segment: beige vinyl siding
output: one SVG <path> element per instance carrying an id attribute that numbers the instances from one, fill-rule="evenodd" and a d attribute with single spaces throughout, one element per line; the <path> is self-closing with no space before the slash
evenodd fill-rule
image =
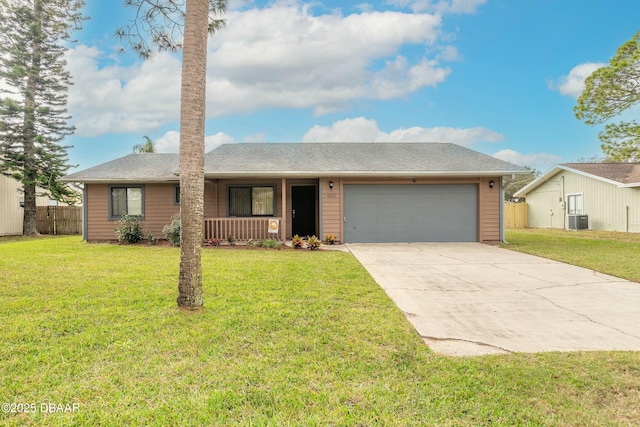
<path id="1" fill-rule="evenodd" d="M 343 236 L 342 181 L 340 178 L 320 179 L 321 191 L 321 231 L 323 240 L 329 234 L 333 234 L 338 241 L 343 242 Z M 329 182 L 333 182 L 333 188 L 330 189 Z"/>
<path id="2" fill-rule="evenodd" d="M 562 189 L 562 181 L 559 174 L 539 186 L 534 192 L 527 194 L 526 200 L 529 207 L 528 215 L 529 221 L 529 227 L 536 228 L 556 228 L 561 229 L 565 227 L 564 195 Z"/>
<path id="3" fill-rule="evenodd" d="M 640 188 L 620 188 L 613 184 L 573 173 L 565 172 L 559 175 L 564 178 L 565 194 L 565 203 L 567 194 L 583 194 L 583 213 L 589 216 L 589 229 L 611 231 L 627 231 L 626 206 L 629 206 L 629 232 L 640 232 L 640 219 L 638 215 L 640 200 Z"/>
<path id="4" fill-rule="evenodd" d="M 495 177 L 491 178 L 482 178 L 479 185 L 479 242 L 491 244 L 499 244 L 500 240 L 500 177 Z M 494 182 L 493 188 L 488 187 L 490 180 Z"/>
<path id="5" fill-rule="evenodd" d="M 640 188 L 621 188 L 613 184 L 571 172 L 561 171 L 527 195 L 526 200 L 529 207 L 529 226 L 539 228 L 568 228 L 566 213 L 567 194 L 583 194 L 583 214 L 588 215 L 589 229 L 609 231 L 634 232 L 640 232 Z"/>
<path id="6" fill-rule="evenodd" d="M 122 184 L 122 186 L 129 186 L 144 185 L 144 219 L 142 223 L 144 235 L 149 231 L 156 237 L 163 237 L 162 230 L 170 221 L 172 215 L 179 212 L 179 206 L 174 204 L 174 195 L 176 184 L 171 183 L 167 184 Z M 85 189 L 87 196 L 87 217 L 88 241 L 115 240 L 116 221 L 109 219 L 109 210 L 110 184 L 86 184 Z"/>
<path id="7" fill-rule="evenodd" d="M 23 232 L 23 227 L 24 209 L 20 207 L 20 198 L 23 197 L 22 184 L 13 178 L 0 174 L 0 236 L 5 235 L 21 235 Z M 36 206 L 47 206 L 49 199 L 46 197 L 36 197 Z"/>
<path id="8" fill-rule="evenodd" d="M 21 187 L 20 183 L 12 178 L 0 174 L 0 235 L 18 235 L 22 234 L 23 220 L 23 210 L 19 204 L 19 199 L 21 195 L 20 191 Z"/>

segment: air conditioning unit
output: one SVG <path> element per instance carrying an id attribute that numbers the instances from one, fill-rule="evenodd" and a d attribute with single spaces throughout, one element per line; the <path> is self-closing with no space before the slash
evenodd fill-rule
<path id="1" fill-rule="evenodd" d="M 588 215 L 569 215 L 569 224 L 568 228 L 573 230 L 577 230 L 588 229 Z"/>

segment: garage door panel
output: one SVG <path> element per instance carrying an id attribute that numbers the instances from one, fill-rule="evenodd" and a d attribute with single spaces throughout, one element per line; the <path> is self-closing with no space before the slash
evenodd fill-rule
<path id="1" fill-rule="evenodd" d="M 444 242 L 477 241 L 478 231 L 477 208 L 478 204 L 477 185 L 467 184 L 463 185 L 344 185 L 345 242 L 414 242 L 425 241 Z"/>

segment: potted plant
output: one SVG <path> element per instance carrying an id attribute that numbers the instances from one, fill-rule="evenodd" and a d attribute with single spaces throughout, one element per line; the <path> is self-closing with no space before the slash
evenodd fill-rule
<path id="1" fill-rule="evenodd" d="M 233 235 L 229 234 L 227 237 L 227 242 L 228 240 L 229 245 L 235 245 L 235 237 Z"/>
<path id="2" fill-rule="evenodd" d="M 311 251 L 316 250 L 320 247 L 321 243 L 320 239 L 314 235 L 310 237 L 309 237 L 307 241 L 307 246 Z"/>
<path id="3" fill-rule="evenodd" d="M 326 236 L 325 241 L 326 244 L 335 244 L 335 235 L 334 235 L 330 233 Z"/>

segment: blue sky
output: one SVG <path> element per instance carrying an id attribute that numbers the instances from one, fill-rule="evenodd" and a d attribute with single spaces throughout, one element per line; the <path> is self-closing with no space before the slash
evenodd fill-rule
<path id="1" fill-rule="evenodd" d="M 586 76 L 614 56 L 618 47 L 640 30 L 640 8 L 636 0 L 390 0 L 351 2 L 329 0 L 305 1 L 287 0 L 274 2 L 230 0 L 227 27 L 209 40 L 208 55 L 207 148 L 224 142 L 377 141 L 452 142 L 516 163 L 544 171 L 555 164 L 601 155 L 598 128 L 590 127 L 574 118 L 573 109 Z M 145 135 L 156 141 L 159 152 L 178 151 L 180 66 L 180 55 L 158 54 L 150 61 L 141 61 L 132 54 L 117 54 L 120 43 L 112 34 L 132 15 L 119 1 L 87 0 L 86 13 L 90 17 L 69 53 L 68 61 L 75 83 L 70 92 L 69 107 L 77 133 L 68 139 L 70 162 L 83 169 L 130 153 L 134 144 L 142 142 Z"/>

